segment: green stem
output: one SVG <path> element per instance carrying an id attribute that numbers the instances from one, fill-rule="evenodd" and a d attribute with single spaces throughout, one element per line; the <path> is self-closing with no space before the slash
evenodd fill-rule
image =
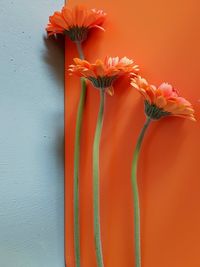
<path id="1" fill-rule="evenodd" d="M 80 157 L 80 142 L 82 123 L 83 117 L 83 113 L 86 95 L 86 81 L 83 77 L 81 80 L 81 93 L 78 108 L 76 122 L 75 138 L 74 157 L 74 235 L 75 265 L 76 267 L 80 267 L 81 266 L 80 259 L 80 220 L 79 215 L 80 217 L 79 210 L 79 179 Z M 84 53 L 83 55 L 82 47 L 80 43 L 76 43 L 80 58 L 84 58 Z"/>
<path id="2" fill-rule="evenodd" d="M 145 133 L 152 119 L 148 117 L 143 127 L 138 139 L 134 153 L 134 155 L 132 165 L 132 171 L 131 175 L 132 185 L 133 196 L 134 206 L 134 231 L 135 251 L 135 267 L 141 267 L 141 249 L 140 222 L 140 207 L 139 196 L 137 180 L 137 171 L 138 161 L 140 150 Z"/>
<path id="3" fill-rule="evenodd" d="M 81 42 L 76 42 L 77 49 L 79 54 L 80 59 L 84 59 L 85 58 L 84 55 L 82 47 Z"/>
<path id="4" fill-rule="evenodd" d="M 100 198 L 99 179 L 100 181 L 99 174 L 99 156 L 100 140 L 103 122 L 104 106 L 105 97 L 105 93 L 103 89 L 101 89 L 100 94 L 101 99 L 100 102 L 100 106 L 97 120 L 93 149 L 93 186 L 94 216 L 94 226 L 95 244 L 97 263 L 98 267 L 102 267 L 104 266 L 103 261 L 102 246 L 101 237 L 100 216 Z"/>

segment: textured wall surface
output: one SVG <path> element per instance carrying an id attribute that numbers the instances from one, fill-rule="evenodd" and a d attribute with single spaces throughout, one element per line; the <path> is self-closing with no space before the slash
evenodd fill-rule
<path id="1" fill-rule="evenodd" d="M 63 158 L 63 48 L 61 44 L 45 40 L 44 28 L 49 15 L 55 10 L 62 6 L 64 0 L 37 0 L 33 1 L 21 0 L 1 0 L 0 11 L 0 26 L 1 30 L 0 47 L 0 79 L 1 83 L 0 94 L 0 267 L 64 267 L 63 242 Z"/>

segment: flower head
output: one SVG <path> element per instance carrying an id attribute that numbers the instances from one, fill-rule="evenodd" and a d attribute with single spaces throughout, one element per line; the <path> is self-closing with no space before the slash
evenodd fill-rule
<path id="1" fill-rule="evenodd" d="M 75 65 L 71 65 L 69 71 L 70 69 L 71 74 L 74 74 L 81 77 L 84 77 L 91 81 L 94 87 L 100 89 L 107 90 L 105 91 L 111 95 L 113 95 L 113 84 L 116 79 L 123 75 L 127 74 L 135 76 L 139 70 L 139 69 L 138 65 L 135 65 L 134 62 L 126 57 L 121 58 L 117 57 L 106 57 L 104 61 L 97 59 L 95 63 L 89 63 L 88 61 L 77 58 L 74 59 Z"/>
<path id="2" fill-rule="evenodd" d="M 55 34 L 64 34 L 68 35 L 71 40 L 75 42 L 82 42 L 86 40 L 88 33 L 91 28 L 98 28 L 102 30 L 104 30 L 101 26 L 105 20 L 106 14 L 102 10 L 90 9 L 85 8 L 87 7 L 81 6 L 75 6 L 75 7 L 71 9 L 65 6 L 64 6 L 61 11 L 56 11 L 53 15 L 49 17 L 49 22 L 46 28 L 46 30 L 49 36 Z"/>
<path id="3" fill-rule="evenodd" d="M 163 83 L 158 87 L 151 85 L 142 77 L 139 76 L 132 79 L 131 85 L 136 89 L 144 96 L 145 100 L 145 112 L 147 116 L 155 120 L 159 119 L 165 116 L 171 115 L 172 116 L 176 116 L 189 119 L 195 121 L 194 114 L 194 110 L 190 102 L 184 98 L 180 96 L 177 90 L 173 88 L 169 83 Z"/>

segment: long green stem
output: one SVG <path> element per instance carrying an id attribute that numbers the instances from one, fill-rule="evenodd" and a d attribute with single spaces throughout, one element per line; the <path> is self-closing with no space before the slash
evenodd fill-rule
<path id="1" fill-rule="evenodd" d="M 81 266 L 80 257 L 80 221 L 79 216 L 80 218 L 79 209 L 79 181 L 80 149 L 80 142 L 82 123 L 84 106 L 85 102 L 86 94 L 86 82 L 84 78 L 82 78 L 81 81 L 81 93 L 78 108 L 76 122 L 75 138 L 74 157 L 74 237 L 75 259 L 75 265 L 76 267 L 80 267 Z M 76 43 L 80 58 L 84 59 L 84 53 L 83 55 L 82 47 L 80 43 Z"/>
<path id="2" fill-rule="evenodd" d="M 94 216 L 94 226 L 95 244 L 97 263 L 98 267 L 103 267 L 104 265 L 103 261 L 102 246 L 101 237 L 100 216 L 100 198 L 99 179 L 100 181 L 99 174 L 99 154 L 100 140 L 103 122 L 105 94 L 103 89 L 101 89 L 100 94 L 101 99 L 100 100 L 100 106 L 97 120 L 93 149 L 93 186 Z"/>
<path id="3" fill-rule="evenodd" d="M 76 42 L 77 49 L 79 54 L 80 59 L 84 59 L 85 58 L 84 55 L 81 42 Z"/>
<path id="4" fill-rule="evenodd" d="M 152 120 L 148 117 L 139 136 L 134 153 L 134 155 L 132 165 L 132 172 L 131 176 L 132 184 L 133 197 L 134 205 L 134 231 L 135 251 L 135 267 L 141 267 L 141 249 L 140 222 L 140 205 L 138 188 L 137 179 L 137 171 L 138 161 L 140 150 L 145 133 L 151 121 Z"/>

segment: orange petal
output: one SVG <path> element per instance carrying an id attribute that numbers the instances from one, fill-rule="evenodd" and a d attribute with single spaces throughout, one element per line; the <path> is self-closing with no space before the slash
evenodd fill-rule
<path id="1" fill-rule="evenodd" d="M 157 107 L 162 108 L 167 104 L 167 103 L 166 99 L 162 96 L 160 96 L 156 98 L 155 103 Z"/>
<path id="2" fill-rule="evenodd" d="M 106 88 L 106 93 L 107 93 L 111 96 L 115 95 L 114 94 L 114 88 L 112 87 L 108 88 Z"/>

